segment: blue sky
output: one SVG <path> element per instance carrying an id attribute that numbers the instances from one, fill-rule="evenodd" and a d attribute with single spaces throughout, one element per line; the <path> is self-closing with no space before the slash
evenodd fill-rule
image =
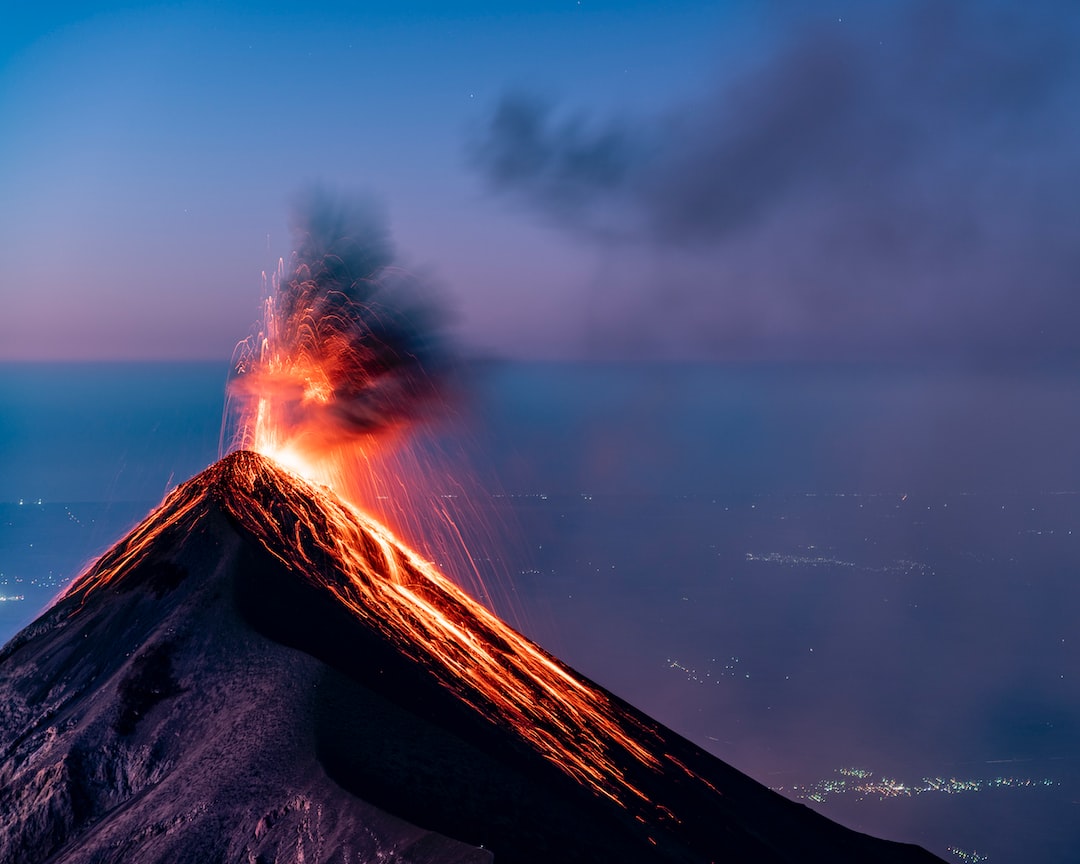
<path id="1" fill-rule="evenodd" d="M 0 235 L 4 257 L 1 359 L 224 359 L 252 327 L 261 293 L 260 273 L 291 252 L 290 203 L 312 183 L 381 200 L 403 264 L 439 291 L 467 350 L 518 357 L 770 360 L 975 358 L 981 362 L 1070 357 L 1077 318 L 1077 109 L 1076 16 L 1053 5 L 1023 14 L 1004 4 L 833 3 L 806 8 L 788 3 L 582 3 L 53 4 L 17 13 L 7 22 L 0 53 Z"/>

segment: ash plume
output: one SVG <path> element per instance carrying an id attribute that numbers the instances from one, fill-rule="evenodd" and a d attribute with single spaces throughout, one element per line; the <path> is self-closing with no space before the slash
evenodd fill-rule
<path id="1" fill-rule="evenodd" d="M 591 342 L 656 346 L 654 350 L 764 359 L 975 359 L 987 365 L 1076 360 L 1080 260 L 1076 248 L 1080 73 L 1076 46 L 1080 16 L 1066 3 L 1035 17 L 1006 2 L 902 0 L 877 4 L 816 5 L 810 10 L 783 1 L 766 5 L 753 49 L 727 59 L 691 93 L 673 97 L 667 108 L 636 117 L 577 109 L 511 93 L 494 106 L 472 140 L 471 163 L 489 188 L 602 253 L 604 294 Z"/>
<path id="2" fill-rule="evenodd" d="M 439 307 L 415 277 L 396 266 L 391 238 L 379 208 L 370 200 L 339 198 L 321 190 L 308 193 L 296 206 L 293 222 L 296 250 L 288 266 L 282 266 L 273 281 L 260 333 L 243 343 L 236 357 L 228 395 L 240 403 L 240 420 L 235 443 L 247 446 L 267 413 L 278 444 L 288 443 L 309 450 L 337 446 L 361 436 L 378 435 L 416 420 L 439 394 L 447 359 Z"/>

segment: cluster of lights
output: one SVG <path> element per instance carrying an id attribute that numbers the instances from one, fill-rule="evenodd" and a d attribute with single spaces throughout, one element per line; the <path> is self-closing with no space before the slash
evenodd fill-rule
<path id="1" fill-rule="evenodd" d="M 818 567 L 822 566 L 855 567 L 855 563 L 840 560 L 833 557 L 796 555 L 774 552 L 760 554 L 748 552 L 745 560 L 759 562 L 779 564 L 789 566 L 805 566 Z"/>
<path id="2" fill-rule="evenodd" d="M 84 524 L 69 508 L 65 506 L 65 512 L 67 517 L 71 522 L 80 526 Z"/>
<path id="3" fill-rule="evenodd" d="M 820 803 L 831 797 L 847 794 L 863 799 L 876 797 L 879 801 L 890 798 L 911 797 L 927 793 L 960 794 L 999 788 L 1025 788 L 1048 787 L 1057 785 L 1057 781 L 1048 778 L 1040 779 L 1001 776 L 990 779 L 969 779 L 936 777 L 924 778 L 919 782 L 911 784 L 887 777 L 875 777 L 871 771 L 859 768 L 841 768 L 836 771 L 838 776 L 817 781 L 809 786 L 773 787 L 774 791 L 791 794 L 795 797 Z"/>
<path id="4" fill-rule="evenodd" d="M 712 672 L 699 673 L 696 669 L 687 666 L 675 659 L 668 658 L 667 662 L 670 669 L 674 669 L 684 674 L 689 681 L 702 684 L 707 683 L 719 683 L 719 679 L 727 677 L 732 678 L 738 677 L 738 671 L 737 667 L 740 661 L 738 656 L 731 656 L 724 664 L 721 670 L 714 676 Z M 716 657 L 711 662 L 716 663 Z M 748 672 L 745 677 L 750 678 Z"/>
<path id="5" fill-rule="evenodd" d="M 44 578 L 32 577 L 27 580 L 19 576 L 9 578 L 4 573 L 0 572 L 0 586 L 7 586 L 13 581 L 17 584 L 27 584 L 36 588 L 42 588 L 53 589 L 58 587 L 65 583 L 66 578 L 50 570 Z M 16 596 L 7 595 L 7 599 L 24 599 L 22 593 Z"/>
<path id="6" fill-rule="evenodd" d="M 746 552 L 745 561 L 796 567 L 823 567 L 856 568 L 864 572 L 897 574 L 914 573 L 933 573 L 928 565 L 907 559 L 899 559 L 879 567 L 866 566 L 823 555 L 805 555 L 776 552 L 762 553 Z M 809 546 L 808 550 L 813 550 L 815 546 Z"/>
<path id="7" fill-rule="evenodd" d="M 989 857 L 981 854 L 975 851 L 966 851 L 949 845 L 947 852 L 953 855 L 966 864 L 978 864 L 981 862 L 988 861 Z"/>

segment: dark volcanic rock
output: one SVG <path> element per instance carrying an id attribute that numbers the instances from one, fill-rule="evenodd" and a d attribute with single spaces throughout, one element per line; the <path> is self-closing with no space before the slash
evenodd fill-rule
<path id="1" fill-rule="evenodd" d="M 47 612 L 0 650 L 0 859 L 13 863 L 255 862 L 462 862 L 579 862 L 937 862 L 925 851 L 855 833 L 773 793 L 603 691 L 621 727 L 664 752 L 652 768 L 612 748 L 617 771 L 642 794 L 630 804 L 597 792 L 553 763 L 439 662 L 357 614 L 327 587 L 341 577 L 334 559 L 293 524 L 298 500 L 317 533 L 324 504 L 280 470 L 254 454 L 236 453 L 180 488 Z M 297 543 L 276 546 L 250 527 L 268 516 Z M 466 611 L 455 610 L 455 625 L 473 631 Z M 569 735 L 556 711 L 552 736 Z"/>

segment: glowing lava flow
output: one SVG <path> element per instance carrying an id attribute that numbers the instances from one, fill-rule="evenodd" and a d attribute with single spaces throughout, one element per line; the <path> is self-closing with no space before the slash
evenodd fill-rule
<path id="1" fill-rule="evenodd" d="M 660 822 L 677 819 L 668 809 L 652 802 L 627 776 L 627 767 L 638 766 L 632 773 L 670 770 L 708 786 L 674 757 L 665 754 L 657 731 L 627 714 L 606 695 L 496 617 L 398 539 L 390 531 L 326 489 L 316 487 L 259 454 L 243 451 L 230 455 L 174 491 L 157 510 L 65 594 L 85 597 L 120 577 L 143 560 L 162 532 L 190 533 L 204 514 L 218 507 L 285 565 L 336 596 L 356 617 L 391 640 L 399 650 L 431 670 L 442 684 L 479 712 L 508 728 L 576 780 L 634 812 Z"/>
<path id="2" fill-rule="evenodd" d="M 381 497 L 399 497 L 391 454 L 403 429 L 413 431 L 431 407 L 440 403 L 447 365 L 437 304 L 415 279 L 395 264 L 388 233 L 367 204 L 314 194 L 297 213 L 297 248 L 287 268 L 283 260 L 266 285 L 259 331 L 238 345 L 228 389 L 231 428 L 223 437 L 224 449 L 252 449 L 368 508 Z"/>
<path id="3" fill-rule="evenodd" d="M 405 468 L 393 453 L 397 438 L 439 400 L 440 353 L 430 310 L 408 299 L 414 292 L 396 269 L 381 233 L 351 229 L 357 213 L 316 202 L 290 273 L 279 267 L 266 301 L 261 332 L 238 349 L 228 395 L 236 426 L 229 442 L 240 449 L 174 492 L 157 512 L 72 589 L 84 593 L 109 582 L 142 558 L 162 526 L 190 530 L 210 499 L 284 564 L 332 593 L 359 619 L 385 635 L 401 652 L 427 667 L 443 685 L 479 712 L 510 730 L 580 783 L 627 808 L 641 821 L 662 822 L 676 819 L 667 808 L 651 804 L 640 787 L 650 773 L 671 771 L 712 788 L 664 750 L 658 730 L 620 708 L 613 700 L 500 620 L 384 526 L 388 511 L 394 526 L 431 528 L 431 508 L 411 506 L 432 475 L 420 461 Z M 480 575 L 448 511 L 433 512 L 458 549 L 445 557 Z M 443 552 L 446 548 L 423 530 L 409 533 Z"/>
<path id="4" fill-rule="evenodd" d="M 421 546 L 428 555 L 445 563 L 478 597 L 490 596 L 492 587 L 469 550 L 466 533 L 490 531 L 490 521 L 471 511 L 463 524 L 445 505 L 461 487 L 460 471 L 448 470 L 448 460 L 433 440 L 433 428 L 423 421 L 442 411 L 449 370 L 432 323 L 433 313 L 401 298 L 417 291 L 408 278 L 364 245 L 333 233 L 309 240 L 287 272 L 282 262 L 268 283 L 259 332 L 238 345 L 229 386 L 222 449 L 248 449 L 262 454 L 317 485 L 325 486 Z"/>

